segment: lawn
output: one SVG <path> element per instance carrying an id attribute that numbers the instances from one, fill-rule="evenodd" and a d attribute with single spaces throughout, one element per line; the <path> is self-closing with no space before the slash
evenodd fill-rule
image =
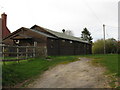
<path id="1" fill-rule="evenodd" d="M 50 60 L 48 60 L 44 58 L 35 58 L 28 61 L 26 59 L 26 62 L 20 62 L 20 64 L 19 64 L 15 62 L 11 64 L 3 65 L 2 70 L 2 79 L 3 87 L 6 86 L 14 86 L 14 85 L 22 82 L 29 79 L 41 74 L 42 73 L 47 70 L 49 69 L 49 68 L 61 63 L 61 64 L 65 64 L 69 62 L 72 62 L 78 60 L 78 57 L 76 56 L 56 56 L 58 57 L 53 56 L 48 58 Z"/>

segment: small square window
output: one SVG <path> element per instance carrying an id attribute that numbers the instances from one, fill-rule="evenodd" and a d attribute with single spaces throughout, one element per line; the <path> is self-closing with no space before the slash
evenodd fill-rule
<path id="1" fill-rule="evenodd" d="M 70 43 L 73 43 L 71 40 Z"/>
<path id="2" fill-rule="evenodd" d="M 55 40 L 50 40 L 53 42 Z"/>
<path id="3" fill-rule="evenodd" d="M 65 40 L 62 40 L 62 42 L 65 42 Z"/>
<path id="4" fill-rule="evenodd" d="M 51 48 L 53 48 L 53 45 L 51 45 Z"/>

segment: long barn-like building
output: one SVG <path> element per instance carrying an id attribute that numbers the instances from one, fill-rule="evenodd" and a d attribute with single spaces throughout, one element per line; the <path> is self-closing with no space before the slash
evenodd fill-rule
<path id="1" fill-rule="evenodd" d="M 41 52 L 43 54 L 52 56 L 61 55 L 74 55 L 91 54 L 92 52 L 92 45 L 86 41 L 84 41 L 77 37 L 66 35 L 63 31 L 62 33 L 50 30 L 37 25 L 35 25 L 30 28 L 25 28 L 23 27 L 10 34 L 10 35 L 5 38 L 4 38 L 3 42 L 8 45 L 12 45 L 27 46 L 31 46 L 36 45 L 36 47 L 42 48 L 38 51 Z"/>

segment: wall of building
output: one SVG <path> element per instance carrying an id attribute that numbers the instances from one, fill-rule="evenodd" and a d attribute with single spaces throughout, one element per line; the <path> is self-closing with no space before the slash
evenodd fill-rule
<path id="1" fill-rule="evenodd" d="M 0 45 L 2 42 L 2 19 L 0 17 Z"/>
<path id="2" fill-rule="evenodd" d="M 47 39 L 47 54 L 50 55 L 59 55 L 59 44 L 58 39 L 48 38 Z"/>
<path id="3" fill-rule="evenodd" d="M 78 42 L 74 42 L 75 51 L 75 55 L 81 55 L 85 53 L 84 46 L 86 44 Z"/>
<path id="4" fill-rule="evenodd" d="M 69 40 L 67 40 L 59 39 L 59 50 L 60 48 L 59 52 L 60 50 L 60 55 L 74 55 L 74 42 L 73 42 Z"/>
<path id="5" fill-rule="evenodd" d="M 48 38 L 47 41 L 47 54 L 50 55 L 80 55 L 87 54 L 91 54 L 91 45 L 89 44 L 84 43 L 75 41 L 60 39 L 56 39 Z"/>

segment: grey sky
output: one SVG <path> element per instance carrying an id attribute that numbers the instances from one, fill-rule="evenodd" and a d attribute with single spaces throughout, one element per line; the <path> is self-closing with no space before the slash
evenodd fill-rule
<path id="1" fill-rule="evenodd" d="M 29 28 L 35 24 L 52 30 L 61 32 L 62 29 L 64 28 L 64 29 L 73 31 L 74 35 L 79 37 L 81 36 L 81 32 L 85 26 L 86 26 L 91 33 L 94 39 L 95 40 L 103 38 L 102 24 L 105 24 L 106 26 L 106 38 L 114 37 L 112 38 L 118 39 L 118 1 L 120 0 L 0 0 L 0 13 L 5 12 L 8 16 L 8 24 L 7 22 L 8 27 L 12 32 L 16 30 L 21 27 L 25 27 Z"/>

